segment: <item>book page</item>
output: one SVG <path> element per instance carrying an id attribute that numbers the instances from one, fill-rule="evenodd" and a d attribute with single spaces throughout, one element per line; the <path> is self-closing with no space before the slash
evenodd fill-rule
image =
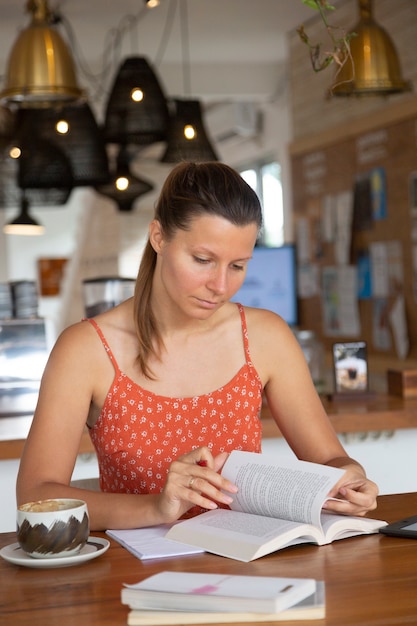
<path id="1" fill-rule="evenodd" d="M 230 508 L 234 510 L 287 520 L 312 524 L 321 528 L 320 516 L 322 506 L 330 490 L 343 475 L 344 471 L 337 468 L 296 460 L 287 459 L 278 461 L 270 454 L 260 454 L 233 450 L 223 468 L 221 474 L 237 485 L 239 489 Z"/>
<path id="2" fill-rule="evenodd" d="M 315 543 L 319 545 L 323 542 L 320 528 L 311 525 L 258 515 L 224 509 L 215 509 L 185 520 L 181 523 L 172 527 L 168 533 L 169 538 L 204 548 L 209 552 L 247 562 L 288 546 L 300 543 Z"/>
<path id="3" fill-rule="evenodd" d="M 189 520 L 185 520 L 189 526 L 193 526 L 193 531 L 200 524 L 204 526 L 204 529 L 214 529 L 221 532 L 231 542 L 236 533 L 241 535 L 243 540 L 253 543 L 263 543 L 282 535 L 294 531 L 298 534 L 300 527 L 299 522 L 253 514 L 244 514 L 240 511 L 228 511 L 225 509 L 220 509 L 213 511 L 209 511 L 195 518 L 190 518 L 194 521 L 193 525 Z"/>
<path id="4" fill-rule="evenodd" d="M 336 540 L 358 535 L 376 533 L 381 527 L 386 525 L 386 522 L 381 520 L 364 517 L 352 516 L 344 516 L 328 512 L 330 513 L 322 513 L 321 517 L 322 527 L 325 534 L 329 542 Z"/>

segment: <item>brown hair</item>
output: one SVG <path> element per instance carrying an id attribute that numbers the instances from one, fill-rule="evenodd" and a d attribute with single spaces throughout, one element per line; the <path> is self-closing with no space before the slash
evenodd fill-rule
<path id="1" fill-rule="evenodd" d="M 255 223 L 260 231 L 262 224 L 262 212 L 259 200 L 255 192 L 234 169 L 222 163 L 216 162 L 197 163 L 183 162 L 175 167 L 168 176 L 162 188 L 155 212 L 155 219 L 159 221 L 164 235 L 168 240 L 173 237 L 178 229 L 187 230 L 192 219 L 202 214 L 209 214 L 223 217 L 235 225 L 242 226 Z M 157 348 L 161 348 L 162 342 L 151 304 L 152 283 L 157 256 L 148 239 L 144 250 L 136 282 L 134 298 L 134 312 L 135 326 L 139 342 L 139 348 L 137 360 L 142 372 L 151 379 L 151 372 L 147 364 L 150 355 L 157 355 Z"/>

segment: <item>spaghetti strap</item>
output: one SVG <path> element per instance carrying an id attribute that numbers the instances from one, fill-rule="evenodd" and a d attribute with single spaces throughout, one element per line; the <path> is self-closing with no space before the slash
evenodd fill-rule
<path id="1" fill-rule="evenodd" d="M 252 365 L 249 347 L 249 342 L 247 329 L 246 318 L 243 305 L 239 303 L 237 303 L 241 319 L 242 330 L 244 347 L 245 357 L 247 363 Z"/>
<path id="2" fill-rule="evenodd" d="M 85 318 L 81 321 L 86 321 L 90 323 L 95 329 L 100 338 L 101 341 L 114 367 L 117 373 L 120 373 L 121 371 L 115 358 L 110 347 L 107 342 L 103 334 L 101 329 L 95 320 L 91 318 Z"/>

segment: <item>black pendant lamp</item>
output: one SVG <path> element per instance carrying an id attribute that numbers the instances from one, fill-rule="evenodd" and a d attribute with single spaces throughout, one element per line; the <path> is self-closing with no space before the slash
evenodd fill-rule
<path id="1" fill-rule="evenodd" d="M 170 118 L 170 125 L 168 131 L 167 145 L 161 161 L 165 163 L 176 163 L 182 161 L 192 161 L 196 162 L 213 161 L 217 161 L 218 158 L 210 142 L 203 124 L 201 106 L 199 100 L 192 100 L 176 99 L 172 101 L 172 112 Z"/>
<path id="2" fill-rule="evenodd" d="M 71 193 L 73 185 L 71 165 L 64 153 L 58 148 L 44 140 L 35 140 L 28 139 L 24 141 L 4 140 L 0 141 L 0 209 L 20 205 L 22 192 L 30 206 L 60 206 L 66 203 Z"/>
<path id="3" fill-rule="evenodd" d="M 107 143 L 149 145 L 153 143 L 166 140 L 169 117 L 167 102 L 163 90 L 155 73 L 145 57 L 133 56 L 125 59 L 118 70 L 106 107 L 104 129 L 104 138 Z"/>
<path id="4" fill-rule="evenodd" d="M 17 184 L 23 189 L 50 189 L 54 187 L 62 189 L 71 190 L 73 185 L 73 177 L 71 163 L 64 153 L 58 147 L 44 139 L 36 138 L 32 139 L 26 140 L 21 143 L 21 155 L 18 160 L 19 169 L 18 167 Z"/>
<path id="5" fill-rule="evenodd" d="M 0 94 L 0 99 L 3 103 L 30 106 L 38 106 L 45 103 L 71 101 L 82 97 L 83 93 L 77 84 L 74 64 L 69 49 L 54 24 L 54 17 L 49 8 L 46 0 L 28 0 L 26 4 L 26 11 L 32 15 L 31 25 L 21 30 L 13 46 L 9 56 L 4 87 Z"/>
<path id="6" fill-rule="evenodd" d="M 170 121 L 168 129 L 167 144 L 161 159 L 163 163 L 175 163 L 183 161 L 201 162 L 219 160 L 211 144 L 203 123 L 202 111 L 200 101 L 190 98 L 174 99 L 170 102 Z M 183 71 L 184 93 L 191 94 L 191 75 L 188 24 L 188 7 L 187 0 L 180 0 L 179 5 L 182 49 L 183 57 L 182 61 Z"/>
<path id="7" fill-rule="evenodd" d="M 117 156 L 116 168 L 110 180 L 107 184 L 94 187 L 96 191 L 102 195 L 106 196 L 116 202 L 119 211 L 128 212 L 133 210 L 135 201 L 141 196 L 151 191 L 155 187 L 152 183 L 135 176 L 131 173 L 129 163 L 129 156 L 126 146 L 121 146 Z"/>
<path id="8" fill-rule="evenodd" d="M 39 139 L 60 150 L 70 162 L 72 170 L 73 186 L 92 186 L 105 183 L 109 178 L 109 169 L 106 148 L 102 133 L 87 102 L 80 102 L 56 107 L 20 109 L 18 113 L 18 122 L 19 136 L 23 138 L 33 135 Z"/>
<path id="9" fill-rule="evenodd" d="M 11 235 L 23 235 L 27 236 L 40 235 L 44 234 L 45 228 L 32 217 L 29 213 L 29 202 L 26 196 L 22 194 L 20 206 L 20 213 L 16 218 L 3 227 L 3 233 Z"/>

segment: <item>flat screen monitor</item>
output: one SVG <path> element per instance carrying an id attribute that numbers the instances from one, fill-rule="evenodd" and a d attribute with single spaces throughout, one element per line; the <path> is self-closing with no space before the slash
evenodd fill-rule
<path id="1" fill-rule="evenodd" d="M 295 326 L 298 322 L 297 293 L 296 266 L 296 253 L 294 244 L 287 244 L 277 247 L 269 247 L 255 246 L 252 258 L 248 263 L 246 277 L 242 286 L 232 299 L 235 302 L 239 302 L 246 306 L 268 309 L 278 314 L 291 326 Z"/>

